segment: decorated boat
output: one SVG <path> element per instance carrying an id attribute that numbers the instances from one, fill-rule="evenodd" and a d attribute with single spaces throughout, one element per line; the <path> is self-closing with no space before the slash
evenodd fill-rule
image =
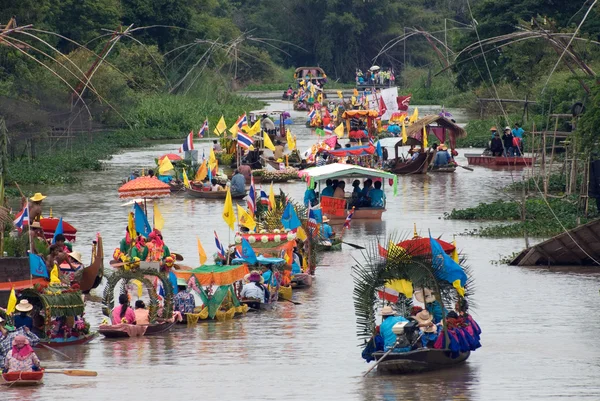
<path id="1" fill-rule="evenodd" d="M 370 178 L 374 181 L 381 180 L 382 184 L 382 190 L 385 190 L 386 178 L 392 187 L 395 195 L 397 192 L 397 175 L 380 170 L 373 169 L 347 164 L 333 163 L 300 171 L 298 175 L 306 180 L 308 184 L 312 186 L 317 182 L 319 193 L 322 193 L 322 184 L 328 179 L 349 180 Z M 328 216 L 330 220 L 345 220 L 353 205 L 350 199 L 342 199 L 325 196 L 320 196 L 320 202 L 323 214 Z M 384 203 L 384 207 L 355 207 L 353 216 L 353 220 L 381 220 L 382 216 L 386 209 Z M 345 186 L 350 187 L 349 183 Z"/>
<path id="2" fill-rule="evenodd" d="M 45 345 L 51 347 L 58 347 L 85 344 L 93 340 L 97 333 L 90 331 L 90 325 L 84 318 L 85 306 L 82 293 L 78 289 L 62 285 L 39 283 L 30 288 L 21 291 L 19 299 L 26 299 L 34 306 L 31 315 L 35 327 L 40 334 L 40 341 L 38 345 Z"/>
<path id="3" fill-rule="evenodd" d="M 536 162 L 534 157 L 521 156 L 509 157 L 498 156 L 494 156 L 483 154 L 472 154 L 465 154 L 469 165 L 479 165 L 487 167 L 504 167 L 508 166 L 515 167 L 528 167 L 532 166 Z"/>
<path id="4" fill-rule="evenodd" d="M 213 191 L 198 189 L 192 187 L 190 188 L 184 188 L 187 196 L 194 198 L 213 199 L 224 200 L 227 195 L 227 191 Z M 246 195 L 246 193 L 238 193 L 232 192 L 231 195 L 232 199 L 243 199 Z"/>
<path id="5" fill-rule="evenodd" d="M 98 332 L 107 338 L 122 338 L 146 336 L 159 335 L 168 332 L 175 323 L 174 321 L 166 321 L 158 323 L 145 325 L 117 324 L 119 325 L 101 324 L 98 329 Z"/>
<path id="6" fill-rule="evenodd" d="M 12 386 L 35 386 L 43 384 L 44 370 L 28 372 L 15 372 L 3 373 L 2 376 L 3 381 L 1 384 Z"/>
<path id="7" fill-rule="evenodd" d="M 173 272 L 178 278 L 184 279 L 187 284 L 187 288 L 193 291 L 198 295 L 202 302 L 201 306 L 196 307 L 194 313 L 184 313 L 182 322 L 190 324 L 193 324 L 199 321 L 221 320 L 227 320 L 244 314 L 249 310 L 240 300 L 236 286 L 249 272 L 248 266 L 245 263 L 240 265 L 204 265 L 191 270 L 182 270 Z"/>
<path id="8" fill-rule="evenodd" d="M 458 366 L 467 360 L 472 352 L 481 346 L 479 341 L 481 330 L 470 314 L 467 300 L 473 293 L 469 270 L 459 256 L 455 245 L 431 238 L 416 237 L 399 242 L 393 237 L 386 239 L 387 249 L 377 241 L 372 243 L 366 251 L 364 264 L 359 263 L 353 269 L 355 287 L 354 300 L 360 337 L 364 339 L 363 359 L 376 362 L 367 373 L 376 367 L 378 371 L 396 374 L 416 373 Z M 376 316 L 382 316 L 382 326 L 376 326 Z M 391 342 L 389 336 L 393 333 L 395 341 Z"/>

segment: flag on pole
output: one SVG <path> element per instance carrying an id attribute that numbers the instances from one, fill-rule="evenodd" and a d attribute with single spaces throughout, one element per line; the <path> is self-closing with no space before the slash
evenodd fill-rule
<path id="1" fill-rule="evenodd" d="M 251 137 L 260 132 L 261 128 L 260 121 L 260 119 L 257 119 L 255 123 L 251 127 L 246 130 L 245 130 L 249 137 L 250 136 Z"/>
<path id="2" fill-rule="evenodd" d="M 452 244 L 454 246 L 454 250 L 452 252 L 451 257 L 454 262 L 459 263 L 459 257 L 455 239 L 454 237 Z"/>
<path id="3" fill-rule="evenodd" d="M 270 210 L 270 203 L 268 195 L 262 189 L 260 192 L 260 201 L 262 205 L 267 206 L 268 206 Z"/>
<path id="4" fill-rule="evenodd" d="M 428 147 L 428 137 L 427 133 L 426 126 L 423 126 L 423 132 L 422 136 L 423 150 L 424 152 Z"/>
<path id="5" fill-rule="evenodd" d="M 291 202 L 288 202 L 284 211 L 281 218 L 281 221 L 284 228 L 290 230 L 294 230 L 301 226 L 301 223 L 298 217 L 294 207 Z"/>
<path id="6" fill-rule="evenodd" d="M 9 296 L 8 303 L 6 308 L 6 312 L 8 316 L 9 315 L 12 314 L 15 310 L 15 309 L 17 302 L 17 298 L 15 293 L 14 286 L 11 289 Z"/>
<path id="7" fill-rule="evenodd" d="M 199 167 L 196 173 L 194 180 L 199 182 L 203 181 L 206 177 L 208 173 L 207 165 L 207 161 L 203 160 L 202 164 Z"/>
<path id="8" fill-rule="evenodd" d="M 350 225 L 355 209 L 353 206 L 351 210 L 348 214 L 345 220 L 343 227 L 346 229 L 350 229 Z"/>
<path id="9" fill-rule="evenodd" d="M 203 124 L 203 125 L 198 133 L 198 137 L 201 138 L 203 138 L 207 133 L 208 135 L 209 125 L 208 120 L 206 119 Z"/>
<path id="10" fill-rule="evenodd" d="M 315 134 L 319 135 L 320 136 L 325 136 L 326 132 L 322 129 L 320 128 L 316 128 L 315 130 Z"/>
<path id="11" fill-rule="evenodd" d="M 227 224 L 230 228 L 232 230 L 234 230 L 235 216 L 233 208 L 232 199 L 229 186 L 228 188 L 227 186 L 227 192 L 224 207 L 222 214 L 222 218 Z"/>
<path id="12" fill-rule="evenodd" d="M 275 199 L 274 191 L 273 187 L 273 183 L 272 181 L 270 185 L 269 196 L 269 210 L 270 210 L 274 209 L 276 204 Z"/>
<path id="13" fill-rule="evenodd" d="M 271 150 L 271 151 L 275 151 L 275 147 L 272 142 L 267 132 L 263 132 L 263 135 L 264 147 Z"/>
<path id="14" fill-rule="evenodd" d="M 238 221 L 241 226 L 247 227 L 250 231 L 254 231 L 256 227 L 256 223 L 254 219 L 250 213 L 249 213 L 242 207 L 239 204 L 237 205 Z"/>
<path id="15" fill-rule="evenodd" d="M 307 121 L 312 121 L 316 115 L 316 111 L 313 107 L 309 113 L 307 119 L 309 120 Z"/>
<path id="16" fill-rule="evenodd" d="M 148 236 L 152 230 L 145 213 L 141 206 L 137 203 L 134 203 L 134 217 L 135 231 L 139 233 L 145 237 L 149 237 Z M 131 238 L 135 238 L 135 234 L 134 236 Z"/>
<path id="17" fill-rule="evenodd" d="M 29 252 L 29 256 L 30 274 L 33 276 L 37 276 L 47 278 L 49 278 L 48 269 L 47 271 L 47 266 L 44 259 L 38 255 Z"/>
<path id="18" fill-rule="evenodd" d="M 183 181 L 183 183 L 185 188 L 191 188 L 191 185 L 186 172 L 184 168 L 182 171 Z"/>
<path id="19" fill-rule="evenodd" d="M 307 225 L 309 230 L 311 234 L 311 236 L 315 234 L 316 230 L 318 229 L 318 225 L 322 220 L 322 216 L 320 208 L 315 208 L 309 207 L 308 214 L 308 220 Z"/>
<path id="20" fill-rule="evenodd" d="M 247 131 L 249 127 L 248 126 L 247 117 L 245 112 L 242 116 L 240 116 L 236 122 L 237 127 L 238 125 L 238 130 L 240 130 Z"/>
<path id="21" fill-rule="evenodd" d="M 286 132 L 287 145 L 289 150 L 291 151 L 295 149 L 296 147 L 296 141 L 294 137 L 293 137 L 289 128 L 288 128 Z"/>
<path id="22" fill-rule="evenodd" d="M 404 121 L 402 121 L 402 143 L 405 144 L 407 143 L 408 139 L 406 128 Z"/>
<path id="23" fill-rule="evenodd" d="M 237 132 L 237 138 L 238 146 L 247 149 L 253 144 L 253 139 L 249 136 L 248 135 L 241 132 Z"/>
<path id="24" fill-rule="evenodd" d="M 257 258 L 255 253 L 253 249 L 249 243 L 245 238 L 242 238 L 241 242 L 242 244 L 241 249 L 242 247 L 242 255 L 241 255 L 243 259 L 250 264 L 256 264 L 257 262 Z"/>
<path id="25" fill-rule="evenodd" d="M 16 228 L 20 230 L 22 230 L 23 226 L 24 226 L 25 222 L 29 223 L 29 215 L 28 202 L 23 209 L 19 214 L 18 214 L 13 222 Z"/>
<path id="26" fill-rule="evenodd" d="M 220 241 L 216 232 L 214 230 L 215 242 L 217 249 L 218 255 L 221 259 L 225 259 L 226 258 L 224 249 Z"/>
<path id="27" fill-rule="evenodd" d="M 344 134 L 344 125 L 345 124 L 341 123 L 334 129 L 334 132 L 337 136 L 338 138 L 342 138 Z"/>
<path id="28" fill-rule="evenodd" d="M 164 220 L 158 208 L 158 207 L 157 203 L 153 203 L 153 212 L 154 228 L 160 230 L 162 230 L 164 226 Z"/>
<path id="29" fill-rule="evenodd" d="M 216 165 L 217 161 L 215 153 L 213 148 L 211 147 L 209 154 L 208 163 L 208 167 L 212 169 L 214 169 Z"/>
<path id="30" fill-rule="evenodd" d="M 242 258 L 242 254 L 236 249 L 238 248 L 234 248 L 234 258 L 242 259 L 240 258 Z"/>
<path id="31" fill-rule="evenodd" d="M 387 107 L 382 97 L 380 97 L 379 100 L 379 115 L 382 116 L 387 112 Z"/>
<path id="32" fill-rule="evenodd" d="M 325 126 L 324 125 L 323 129 L 326 135 L 332 135 L 334 131 L 333 126 L 329 125 Z"/>
<path id="33" fill-rule="evenodd" d="M 411 93 L 410 95 L 404 96 L 398 96 L 396 99 L 397 104 L 399 112 L 400 111 L 408 111 L 409 105 L 412 95 Z"/>
<path id="34" fill-rule="evenodd" d="M 194 149 L 193 142 L 193 131 L 190 131 L 185 141 L 182 145 L 179 150 L 179 154 L 180 153 L 192 150 Z"/>
<path id="35" fill-rule="evenodd" d="M 418 112 L 418 108 L 415 108 L 413 112 L 413 113 L 409 119 L 409 124 L 411 124 L 417 121 L 419 113 Z"/>
<path id="36" fill-rule="evenodd" d="M 64 234 L 63 220 L 61 216 L 56 227 L 52 241 L 52 245 L 56 243 L 56 237 L 61 234 L 65 235 Z"/>
<path id="37" fill-rule="evenodd" d="M 222 115 L 213 132 L 218 136 L 222 134 L 227 128 L 227 126 L 223 115 Z"/>
<path id="38" fill-rule="evenodd" d="M 167 172 L 173 170 L 174 168 L 173 164 L 167 156 L 164 157 L 164 158 L 159 161 L 159 168 L 158 170 L 159 174 L 163 175 Z"/>
<path id="39" fill-rule="evenodd" d="M 251 214 L 254 215 L 256 211 L 256 197 L 254 181 L 252 174 L 251 176 L 251 181 L 249 191 L 247 197 L 246 197 L 248 209 Z"/>
<path id="40" fill-rule="evenodd" d="M 197 236 L 197 244 L 200 266 L 204 265 L 207 259 L 207 256 L 205 251 L 203 247 L 199 238 Z"/>

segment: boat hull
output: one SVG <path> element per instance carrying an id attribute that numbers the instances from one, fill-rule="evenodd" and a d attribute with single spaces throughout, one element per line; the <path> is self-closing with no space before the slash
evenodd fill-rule
<path id="1" fill-rule="evenodd" d="M 32 372 L 14 372 L 6 373 L 2 374 L 3 384 L 13 386 L 34 386 L 39 385 L 43 383 L 43 378 L 44 374 L 43 369 L 42 371 Z"/>
<path id="2" fill-rule="evenodd" d="M 420 373 L 435 370 L 444 369 L 456 366 L 466 361 L 470 355 L 470 351 L 462 353 L 456 358 L 450 358 L 450 351 L 435 349 L 420 349 L 418 350 L 402 353 L 390 353 L 377 367 L 379 372 L 394 374 L 405 374 Z M 372 355 L 378 360 L 386 353 L 383 352 L 377 352 Z"/>
<path id="3" fill-rule="evenodd" d="M 173 322 L 163 322 L 165 323 L 152 324 L 148 325 L 145 332 L 144 331 L 143 336 L 149 336 L 156 335 L 164 333 L 168 331 L 172 328 L 175 323 Z M 99 328 L 98 332 L 107 338 L 127 338 L 131 336 L 127 332 L 119 330 L 111 329 L 109 325 L 104 325 Z"/>
<path id="4" fill-rule="evenodd" d="M 382 220 L 382 214 L 387 210 L 384 208 L 378 208 L 362 207 L 359 209 L 355 209 L 353 215 L 352 220 Z M 333 221 L 345 220 L 347 216 L 342 216 L 328 215 L 329 219 Z"/>
<path id="5" fill-rule="evenodd" d="M 480 154 L 465 154 L 469 165 L 494 166 L 517 166 L 524 167 L 531 166 L 535 162 L 535 158 L 531 157 L 516 157 L 488 156 Z"/>
<path id="6" fill-rule="evenodd" d="M 427 173 L 428 168 L 431 161 L 432 155 L 431 153 L 422 153 L 413 161 L 405 162 L 400 159 L 396 159 L 391 165 L 388 170 L 393 173 L 398 175 L 415 174 L 423 174 Z"/>
<path id="7" fill-rule="evenodd" d="M 312 286 L 313 277 L 309 274 L 305 273 L 301 273 L 301 274 L 294 275 L 291 280 L 291 285 L 293 289 L 298 289 L 307 288 L 311 286 Z"/>
<path id="8" fill-rule="evenodd" d="M 67 346 L 78 345 L 83 345 L 89 343 L 98 335 L 97 331 L 89 334 L 82 337 L 75 338 L 69 339 L 41 339 L 36 347 L 40 347 L 44 345 L 51 348 L 59 348 Z"/>
<path id="9" fill-rule="evenodd" d="M 273 309 L 275 304 L 274 302 L 268 303 L 262 303 L 256 300 L 250 299 L 243 299 L 239 301 L 249 307 L 248 311 L 251 312 L 266 311 L 271 310 Z"/>
<path id="10" fill-rule="evenodd" d="M 320 243 L 316 245 L 316 251 L 318 252 L 322 252 L 337 251 L 342 250 L 342 244 L 341 240 L 337 239 L 336 239 L 332 241 L 330 245 L 322 243 Z"/>
<path id="11" fill-rule="evenodd" d="M 185 192 L 189 197 L 197 198 L 223 200 L 226 198 L 227 191 L 203 191 L 190 188 L 185 188 Z M 245 197 L 247 193 L 231 193 L 232 199 L 241 199 Z"/>

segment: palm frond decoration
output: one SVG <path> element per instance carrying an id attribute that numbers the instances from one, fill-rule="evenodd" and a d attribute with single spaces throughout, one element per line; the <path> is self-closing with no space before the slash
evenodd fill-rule
<path id="1" fill-rule="evenodd" d="M 450 310 L 458 299 L 458 295 L 451 282 L 437 278 L 433 267 L 431 255 L 425 255 L 413 256 L 409 255 L 401 248 L 393 246 L 388 248 L 389 244 L 396 244 L 406 238 L 398 238 L 397 234 L 392 234 L 382 243 L 379 238 L 369 243 L 363 253 L 364 263 L 356 260 L 356 264 L 352 269 L 354 285 L 353 295 L 355 311 L 357 319 L 357 336 L 364 341 L 370 340 L 375 331 L 377 317 L 376 312 L 379 307 L 389 302 L 378 299 L 378 290 L 382 289 L 390 280 L 406 280 L 411 281 L 414 289 L 428 288 L 432 290 L 435 296 L 446 309 Z M 461 265 L 468 278 L 465 288 L 465 299 L 473 294 L 473 284 L 470 274 L 470 268 L 464 265 L 464 256 L 461 260 Z M 411 300 L 401 297 L 395 308 L 406 315 L 411 305 Z M 387 258 L 381 257 L 380 252 L 380 247 L 387 248 L 388 252 Z"/>

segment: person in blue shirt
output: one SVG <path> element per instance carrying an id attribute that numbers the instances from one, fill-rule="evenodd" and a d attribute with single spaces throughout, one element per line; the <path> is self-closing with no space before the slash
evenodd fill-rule
<path id="1" fill-rule="evenodd" d="M 264 267 L 263 265 L 262 270 L 263 271 L 262 276 L 264 280 L 264 284 L 267 285 L 271 285 L 269 286 L 275 287 L 278 285 L 276 276 L 273 274 L 272 270 L 265 266 Z"/>
<path id="2" fill-rule="evenodd" d="M 236 169 L 233 174 L 232 178 L 231 179 L 231 193 L 233 193 L 240 194 L 245 193 L 245 183 L 246 181 L 244 176 Z"/>
<path id="3" fill-rule="evenodd" d="M 333 232 L 332 227 L 327 223 L 330 221 L 328 217 L 323 215 L 322 222 L 320 229 L 320 235 L 323 239 L 328 240 L 334 237 L 335 237 L 335 233 Z"/>
<path id="4" fill-rule="evenodd" d="M 333 197 L 334 192 L 335 188 L 333 186 L 333 182 L 331 179 L 327 179 L 326 182 L 326 188 L 324 188 L 321 192 L 321 196 Z"/>
<path id="5" fill-rule="evenodd" d="M 31 330 L 33 327 L 33 320 L 27 313 L 33 309 L 33 306 L 28 300 L 24 299 L 17 304 L 15 309 L 20 313 L 14 316 L 14 324 L 15 328 L 26 327 Z"/>
<path id="6" fill-rule="evenodd" d="M 398 323 L 408 322 L 408 320 L 401 316 L 397 316 L 391 306 L 384 306 L 381 311 L 382 321 L 380 328 L 380 333 L 383 338 L 384 342 L 384 351 L 388 351 L 393 348 L 397 341 L 397 335 L 393 333 L 392 327 Z M 401 348 L 394 351 L 403 352 L 407 350 Z M 410 350 L 410 347 L 407 349 Z"/>
<path id="7" fill-rule="evenodd" d="M 448 153 L 446 145 L 441 145 L 439 149 L 436 153 L 436 154 L 434 162 L 434 166 L 443 166 L 448 165 L 451 159 L 450 154 Z"/>
<path id="8" fill-rule="evenodd" d="M 376 207 L 381 208 L 385 206 L 385 195 L 382 189 L 381 190 L 382 185 L 382 181 L 376 181 L 374 185 L 374 188 L 369 192 L 370 204 L 371 207 Z"/>
<path id="9" fill-rule="evenodd" d="M 305 192 L 304 197 L 304 205 L 308 207 L 313 206 L 314 206 L 318 203 L 316 194 L 315 189 L 316 184 L 312 184 L 314 185 L 309 185 Z"/>
<path id="10" fill-rule="evenodd" d="M 514 123 L 514 127 L 512 130 L 513 137 L 515 138 L 514 142 L 514 147 L 515 155 L 517 156 L 521 156 L 522 143 L 523 139 L 524 131 L 520 126 L 518 123 Z"/>

